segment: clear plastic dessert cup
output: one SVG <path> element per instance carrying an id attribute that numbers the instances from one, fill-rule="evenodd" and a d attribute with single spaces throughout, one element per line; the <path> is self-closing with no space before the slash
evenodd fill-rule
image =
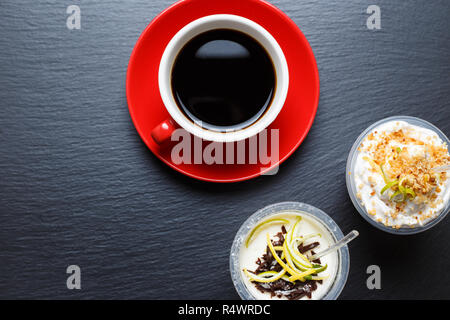
<path id="1" fill-rule="evenodd" d="M 323 227 L 328 231 L 331 239 L 336 242 L 343 238 L 343 233 L 333 219 L 319 209 L 305 203 L 293 202 L 282 202 L 267 206 L 251 215 L 243 224 L 238 231 L 235 237 L 231 248 L 230 259 L 230 267 L 231 277 L 237 292 L 243 300 L 257 300 L 248 288 L 244 280 L 245 275 L 242 270 L 240 262 L 240 254 L 249 233 L 260 222 L 274 215 L 282 213 L 298 213 L 310 219 Z M 329 289 L 321 298 L 323 300 L 336 300 L 343 289 L 345 285 L 349 271 L 350 260 L 348 247 L 345 245 L 337 251 L 337 268 L 334 279 Z"/>
<path id="2" fill-rule="evenodd" d="M 450 207 L 450 202 L 448 202 L 439 215 L 422 226 L 415 226 L 414 228 L 407 226 L 397 229 L 387 226 L 382 223 L 376 221 L 370 217 L 365 207 L 360 202 L 356 196 L 357 191 L 354 176 L 356 160 L 358 156 L 358 148 L 367 135 L 382 124 L 392 121 L 404 121 L 410 124 L 434 131 L 439 137 L 448 146 L 450 141 L 447 136 L 432 124 L 419 118 L 408 116 L 393 116 L 378 121 L 374 123 L 361 133 L 351 148 L 347 161 L 346 168 L 346 183 L 350 199 L 361 216 L 372 225 L 379 229 L 392 234 L 406 235 L 419 233 L 429 229 L 443 220 L 449 211 Z"/>

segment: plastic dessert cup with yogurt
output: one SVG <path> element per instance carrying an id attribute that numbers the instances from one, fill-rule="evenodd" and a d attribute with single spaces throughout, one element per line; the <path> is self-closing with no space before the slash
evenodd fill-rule
<path id="1" fill-rule="evenodd" d="M 233 282 L 238 293 L 242 299 L 249 300 L 287 299 L 294 300 L 300 299 L 327 300 L 337 299 L 344 286 L 347 278 L 349 267 L 349 255 L 347 245 L 314 261 L 307 260 L 312 254 L 322 251 L 343 238 L 343 234 L 336 224 L 330 217 L 320 210 L 307 204 L 294 202 L 283 202 L 266 207 L 258 211 L 247 219 L 238 231 L 233 243 L 230 256 L 230 269 Z"/>
<path id="2" fill-rule="evenodd" d="M 449 140 L 440 130 L 431 124 L 418 118 L 403 116 L 397 116 L 381 120 L 373 124 L 362 133 L 354 144 L 347 160 L 346 179 L 348 191 L 352 201 L 359 212 L 365 219 L 378 228 L 387 232 L 398 234 L 412 234 L 427 230 L 442 220 L 449 211 L 450 185 L 450 177 L 444 166 L 450 163 L 448 148 Z"/>

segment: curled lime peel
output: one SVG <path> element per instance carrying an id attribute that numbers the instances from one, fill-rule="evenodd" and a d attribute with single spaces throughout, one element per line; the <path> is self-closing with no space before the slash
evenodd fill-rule
<path id="1" fill-rule="evenodd" d="M 380 169 L 382 173 L 383 178 L 386 184 L 387 184 L 391 181 L 390 180 L 386 174 L 383 167 L 383 164 L 380 164 Z"/>
<path id="2" fill-rule="evenodd" d="M 398 184 L 400 182 L 397 180 L 393 180 L 395 181 L 391 181 L 385 185 L 382 189 L 380 193 L 383 194 L 384 192 Z"/>
<path id="3" fill-rule="evenodd" d="M 304 277 L 306 278 L 304 279 L 309 280 L 316 280 L 314 281 L 324 280 L 328 278 L 330 276 L 326 275 L 328 276 L 319 276 L 321 277 L 317 276 L 309 275 Z"/>
<path id="4" fill-rule="evenodd" d="M 290 276 L 289 279 L 291 281 L 299 280 L 303 282 L 305 281 L 304 277 L 312 274 L 316 272 L 315 271 L 314 269 L 309 269 L 309 270 L 302 272 L 302 273 Z"/>
<path id="5" fill-rule="evenodd" d="M 245 244 L 247 248 L 252 239 L 262 228 L 262 227 L 266 226 L 270 224 L 289 224 L 289 221 L 286 219 L 278 218 L 275 218 L 271 219 L 263 221 L 256 226 L 251 232 L 247 238 L 246 242 Z"/>
<path id="6" fill-rule="evenodd" d="M 246 269 L 243 270 L 246 275 L 251 281 L 256 282 L 266 283 L 273 282 L 280 279 L 281 278 L 285 275 L 286 271 L 284 269 L 277 273 L 273 271 L 269 271 L 261 273 L 257 275 L 255 275 L 251 273 Z"/>
<path id="7" fill-rule="evenodd" d="M 301 270 L 311 268 L 312 266 L 308 259 L 302 254 L 299 252 L 297 246 L 293 245 L 293 241 L 292 241 L 294 233 L 297 231 L 297 227 L 299 222 L 301 221 L 301 217 L 300 217 L 288 232 L 286 236 L 285 242 L 287 242 L 287 251 L 291 257 L 296 266 Z"/>
<path id="8" fill-rule="evenodd" d="M 405 195 L 409 195 L 408 194 L 412 197 L 413 200 L 416 196 L 416 195 L 414 191 L 410 188 L 409 187 L 405 187 Z"/>
<path id="9" fill-rule="evenodd" d="M 288 252 L 287 247 L 287 242 L 285 241 L 283 245 L 283 251 L 285 259 L 288 265 L 291 269 L 297 273 L 301 273 L 305 270 L 302 270 L 298 269 L 294 263 L 293 264 L 292 258 Z"/>
<path id="10" fill-rule="evenodd" d="M 275 259 L 280 265 L 285 270 L 292 275 L 296 275 L 297 273 L 284 263 L 280 257 L 278 255 L 274 249 L 268 233 L 267 233 L 266 237 L 268 246 L 270 251 Z"/>

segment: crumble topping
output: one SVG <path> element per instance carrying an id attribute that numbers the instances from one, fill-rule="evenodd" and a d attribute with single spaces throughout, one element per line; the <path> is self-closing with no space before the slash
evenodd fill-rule
<path id="1" fill-rule="evenodd" d="M 405 225 L 413 226 L 422 225 L 425 221 L 435 218 L 448 200 L 449 190 L 448 176 L 446 171 L 434 169 L 450 164 L 450 156 L 448 152 L 448 147 L 433 131 L 412 125 L 402 121 L 394 121 L 383 125 L 364 139 L 358 149 L 361 157 L 360 168 L 356 170 L 359 176 L 356 180 L 358 188 L 357 198 L 362 202 L 370 216 L 388 226 L 398 229 Z"/>

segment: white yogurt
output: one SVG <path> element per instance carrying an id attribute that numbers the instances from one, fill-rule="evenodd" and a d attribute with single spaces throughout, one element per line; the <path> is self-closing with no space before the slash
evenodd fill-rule
<path id="1" fill-rule="evenodd" d="M 442 212 L 450 198 L 450 179 L 448 179 L 439 186 L 442 191 L 436 192 L 437 200 L 443 200 L 433 208 L 427 204 L 419 202 L 415 200 L 408 199 L 405 208 L 392 217 L 395 210 L 396 203 L 390 200 L 393 191 L 389 190 L 381 195 L 381 190 L 386 184 L 382 175 L 371 171 L 371 164 L 363 158 L 374 156 L 364 150 L 368 147 L 375 145 L 380 141 L 377 134 L 374 134 L 374 140 L 364 139 L 362 142 L 364 146 L 358 154 L 354 168 L 353 176 L 357 193 L 356 195 L 360 202 L 365 208 L 371 218 L 388 226 L 407 227 L 414 227 L 423 225 L 437 217 Z M 445 144 L 435 132 L 431 130 L 410 124 L 404 121 L 390 121 L 379 126 L 373 129 L 370 133 L 391 133 L 401 129 L 407 132 L 410 137 L 428 144 L 432 143 L 436 146 L 444 146 Z M 409 153 L 414 156 L 428 157 L 429 155 L 424 145 L 403 144 L 393 140 L 389 145 L 394 149 L 407 147 Z"/>
<path id="2" fill-rule="evenodd" d="M 275 235 L 281 231 L 282 224 L 270 224 L 263 227 L 261 231 L 254 235 L 247 249 L 244 243 L 240 251 L 240 263 L 241 275 L 247 288 L 254 297 L 259 300 L 276 299 L 281 299 L 275 296 L 272 298 L 268 292 L 260 292 L 242 271 L 244 269 L 253 271 L 257 269 L 256 261 L 266 252 L 267 244 L 266 234 L 269 233 L 271 239 L 279 239 Z M 333 237 L 327 229 L 319 222 L 307 216 L 294 212 L 284 212 L 269 216 L 265 219 L 282 218 L 290 221 L 290 225 L 285 225 L 287 231 L 293 225 L 299 216 L 303 217 L 298 227 L 298 236 L 302 236 L 309 234 L 320 233 L 322 237 L 315 237 L 305 241 L 305 245 L 312 242 L 318 242 L 321 244 L 313 250 L 317 252 L 324 250 L 335 242 Z M 328 264 L 327 269 L 319 274 L 322 276 L 329 276 L 324 280 L 322 284 L 317 283 L 317 289 L 312 292 L 312 299 L 319 300 L 328 292 L 334 281 L 337 273 L 338 263 L 338 252 L 333 252 L 320 258 L 322 265 Z M 309 299 L 306 296 L 301 299 Z"/>

